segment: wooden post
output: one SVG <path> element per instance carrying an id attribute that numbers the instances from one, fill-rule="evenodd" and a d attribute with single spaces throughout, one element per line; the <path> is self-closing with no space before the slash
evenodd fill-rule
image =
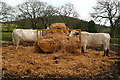
<path id="1" fill-rule="evenodd" d="M 81 28 L 79 31 L 79 36 L 80 42 L 81 44 Z"/>
<path id="2" fill-rule="evenodd" d="M 37 34 L 36 32 L 37 36 L 36 41 L 38 40 L 38 31 L 40 30 L 37 30 Z"/>

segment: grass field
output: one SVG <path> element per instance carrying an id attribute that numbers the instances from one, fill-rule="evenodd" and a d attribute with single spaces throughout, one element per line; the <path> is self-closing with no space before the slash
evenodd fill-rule
<path id="1" fill-rule="evenodd" d="M 0 38 L 3 40 L 0 40 L 0 42 L 5 41 L 11 41 L 12 39 L 12 33 L 10 32 L 0 32 Z"/>
<path id="2" fill-rule="evenodd" d="M 112 43 L 111 42 L 110 46 L 120 47 L 119 43 L 118 45 L 113 43 Z"/>
<path id="3" fill-rule="evenodd" d="M 120 39 L 120 37 L 113 37 L 110 39 Z"/>
<path id="4" fill-rule="evenodd" d="M 12 41 L 12 33 L 10 32 L 0 32 L 0 42 L 8 41 Z M 113 40 L 111 44 L 112 47 L 113 46 L 120 46 L 120 45 L 112 45 L 113 44 L 117 44 L 117 42 L 119 39 L 120 41 L 120 37 L 114 37 L 116 38 L 112 37 L 111 39 Z M 116 41 L 116 40 L 117 40 L 117 41 Z"/>

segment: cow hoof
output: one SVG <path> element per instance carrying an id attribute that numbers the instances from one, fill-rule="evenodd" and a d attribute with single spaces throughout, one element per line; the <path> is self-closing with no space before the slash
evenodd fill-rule
<path id="1" fill-rule="evenodd" d="M 107 55 L 103 54 L 105 55 L 102 56 L 109 56 Z"/>

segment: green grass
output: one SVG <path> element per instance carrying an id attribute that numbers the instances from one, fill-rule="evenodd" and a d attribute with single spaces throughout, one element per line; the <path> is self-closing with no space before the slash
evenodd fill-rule
<path id="1" fill-rule="evenodd" d="M 112 42 L 109 44 L 120 44 L 117 42 Z"/>
<path id="2" fill-rule="evenodd" d="M 0 43 L 2 43 L 2 40 L 0 40 Z"/>
<path id="3" fill-rule="evenodd" d="M 12 39 L 12 33 L 10 32 L 3 32 L 1 33 L 0 31 L 0 37 L 2 37 L 2 41 L 11 41 Z"/>
<path id="4" fill-rule="evenodd" d="M 2 38 L 2 32 L 0 32 L 0 41 Z"/>
<path id="5" fill-rule="evenodd" d="M 12 33 L 10 32 L 0 32 L 0 42 L 7 41 L 12 41 Z M 116 41 L 114 42 L 114 38 L 115 40 L 120 39 L 120 37 L 116 38 L 117 37 L 113 38 L 115 37 L 110 38 L 113 39 L 113 42 L 110 44 L 118 44 Z M 114 45 L 112 46 L 116 46 L 118 45 Z M 120 46 L 120 45 L 119 45 L 119 46 Z"/>
<path id="6" fill-rule="evenodd" d="M 110 39 L 120 39 L 120 37 L 113 37 Z"/>
<path id="7" fill-rule="evenodd" d="M 112 44 L 120 44 L 120 38 L 111 38 L 110 41 Z"/>
<path id="8" fill-rule="evenodd" d="M 112 45 L 115 43 L 110 43 L 110 46 L 113 46 L 120 47 L 120 45 Z"/>

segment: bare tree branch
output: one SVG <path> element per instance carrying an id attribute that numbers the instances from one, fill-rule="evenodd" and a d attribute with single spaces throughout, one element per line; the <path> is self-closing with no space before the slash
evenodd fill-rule
<path id="1" fill-rule="evenodd" d="M 6 21 L 4 22 L 8 21 L 6 22 L 13 21 L 17 18 L 14 16 L 16 16 L 14 8 L 10 6 L 4 2 L 0 1 L 0 20 L 1 22 Z"/>
<path id="2" fill-rule="evenodd" d="M 89 14 L 92 16 L 90 17 L 92 17 L 97 21 L 101 22 L 103 19 L 106 19 L 105 22 L 106 24 L 106 21 L 110 20 L 109 21 L 111 26 L 112 27 L 116 26 L 114 25 L 115 23 L 116 18 L 117 20 L 118 12 L 118 5 L 119 1 L 117 0 L 100 0 L 97 2 L 97 6 L 93 7 L 94 13 Z"/>

